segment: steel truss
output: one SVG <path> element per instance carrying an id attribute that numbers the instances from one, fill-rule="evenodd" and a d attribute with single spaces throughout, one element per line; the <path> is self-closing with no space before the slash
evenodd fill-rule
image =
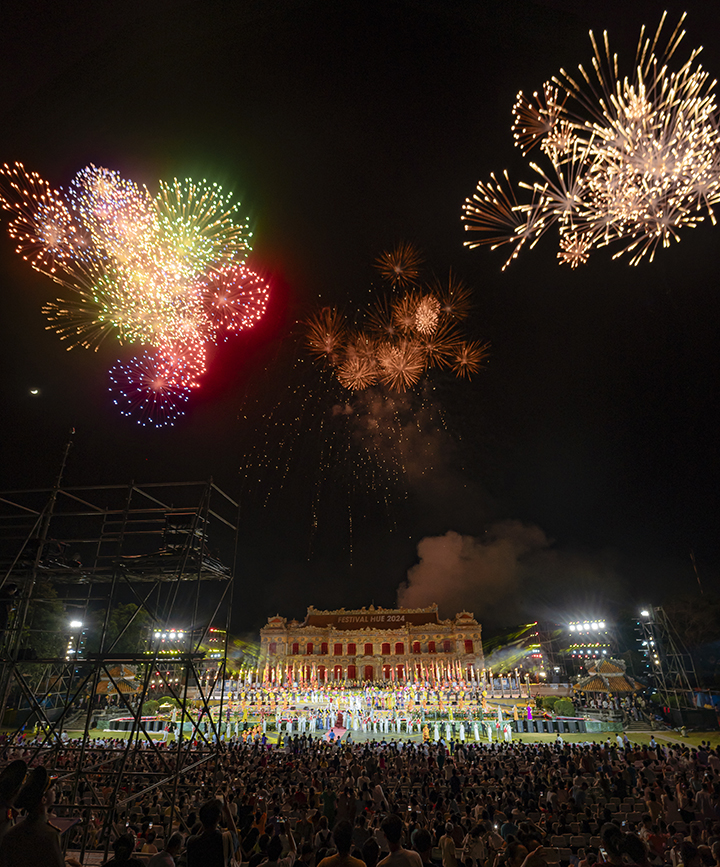
<path id="1" fill-rule="evenodd" d="M 172 806 L 168 826 L 170 831 L 176 818 L 184 824 L 176 805 L 181 775 L 217 758 L 225 693 L 221 688 L 219 715 L 212 717 L 209 700 L 217 684 L 224 683 L 231 610 L 238 523 L 238 504 L 211 481 L 64 487 L 62 473 L 52 489 L 0 492 L 0 591 L 8 608 L 0 647 L 2 712 L 13 706 L 19 710 L 11 730 L 16 733 L 34 724 L 39 734 L 29 745 L 31 758 L 58 772 L 60 789 L 70 789 L 68 803 L 57 803 L 56 814 L 83 817 L 72 848 L 79 849 L 81 862 L 89 843 L 91 812 L 102 816 L 101 839 L 106 858 L 112 838 L 126 829 L 121 819 L 138 799 L 158 789 Z M 63 653 L 44 655 L 35 649 L 48 637 L 31 628 L 35 612 L 48 603 L 48 587 L 85 622 L 100 618 L 101 625 L 92 650 L 65 648 Z M 117 695 L 123 715 L 132 718 L 126 740 L 120 748 L 105 748 L 102 762 L 90 761 L 90 729 L 98 714 L 98 687 L 102 683 Z M 141 711 L 160 666 L 163 670 L 164 693 L 178 701 L 178 729 L 174 746 L 161 749 L 141 723 Z M 191 622 L 185 646 L 161 654 L 161 641 L 149 642 L 149 652 L 123 653 L 123 639 L 137 619 L 150 622 L 149 636 L 175 627 L 179 616 Z M 213 660 L 214 676 L 207 680 L 201 648 L 213 623 L 225 629 L 225 653 Z M 117 635 L 110 630 L 113 609 L 130 601 L 138 607 Z M 123 692 L 123 666 L 134 667 L 139 693 Z M 64 747 L 61 734 L 68 729 L 83 732 L 78 746 Z M 209 547 L 210 536 L 234 566 L 228 567 Z M 99 788 L 112 787 L 111 797 L 103 797 Z M 59 763 L 71 755 L 71 771 Z M 153 780 L 139 791 L 140 780 Z"/>
<path id="2" fill-rule="evenodd" d="M 654 606 L 642 611 L 638 624 L 642 642 L 641 650 L 648 662 L 649 673 L 665 703 L 671 705 L 671 698 L 677 708 L 694 708 L 695 704 L 692 699 L 693 687 L 698 687 L 699 683 L 692 656 L 683 644 L 675 628 L 662 607 Z"/>

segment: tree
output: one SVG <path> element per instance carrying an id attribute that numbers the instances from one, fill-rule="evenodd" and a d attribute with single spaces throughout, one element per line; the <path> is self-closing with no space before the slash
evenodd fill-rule
<path id="1" fill-rule="evenodd" d="M 554 709 L 555 713 L 559 716 L 563 716 L 567 717 L 575 715 L 575 709 L 572 701 L 566 698 L 560 698 L 555 702 Z"/>
<path id="2" fill-rule="evenodd" d="M 45 579 L 40 579 L 36 582 L 21 637 L 21 653 L 26 659 L 61 658 L 66 654 L 68 636 L 68 627 L 66 611 L 64 606 L 51 582 Z M 45 664 L 28 661 L 19 664 L 18 669 L 33 690 L 54 680 L 51 669 Z"/>
<path id="3" fill-rule="evenodd" d="M 120 604 L 111 611 L 108 622 L 107 635 L 103 652 L 107 652 L 112 655 L 125 654 L 141 654 L 147 647 L 148 629 L 151 623 L 151 618 L 145 609 L 141 609 L 134 603 Z M 105 612 L 98 612 L 95 616 L 93 633 L 90 637 L 88 643 L 93 652 L 100 652 L 100 640 Z"/>

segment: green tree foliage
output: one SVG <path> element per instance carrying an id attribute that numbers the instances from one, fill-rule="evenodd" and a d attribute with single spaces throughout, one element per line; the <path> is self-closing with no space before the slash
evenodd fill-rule
<path id="1" fill-rule="evenodd" d="M 151 699 L 144 702 L 142 706 L 142 710 L 141 712 L 143 716 L 152 716 L 156 714 L 160 703 L 156 700 Z"/>
<path id="2" fill-rule="evenodd" d="M 46 580 L 39 580 L 35 586 L 22 636 L 22 646 L 33 652 L 37 658 L 57 657 L 65 654 L 68 637 L 68 626 L 65 608 L 52 584 Z"/>
<path id="3" fill-rule="evenodd" d="M 138 654 L 144 652 L 147 648 L 148 631 L 151 624 L 151 619 L 148 613 L 133 603 L 119 605 L 111 611 L 108 623 L 108 627 L 105 645 L 102 649 L 104 653 L 121 654 Z M 105 612 L 99 612 L 95 615 L 92 633 L 88 639 L 88 645 L 93 652 L 100 652 L 100 641 Z"/>
<path id="4" fill-rule="evenodd" d="M 554 709 L 555 713 L 559 716 L 575 716 L 575 709 L 572 701 L 566 698 L 560 698 L 555 702 Z"/>
<path id="5" fill-rule="evenodd" d="M 27 658 L 51 658 L 63 657 L 67 651 L 68 631 L 68 619 L 64 605 L 50 581 L 41 579 L 36 583 L 21 637 L 21 647 Z M 42 683 L 47 684 L 48 666 L 38 663 L 26 662 L 20 664 L 19 671 L 26 679 L 31 688 L 35 689 Z"/>

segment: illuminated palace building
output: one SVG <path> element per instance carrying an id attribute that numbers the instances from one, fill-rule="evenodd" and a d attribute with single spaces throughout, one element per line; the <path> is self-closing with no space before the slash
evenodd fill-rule
<path id="1" fill-rule="evenodd" d="M 480 626 L 469 612 L 461 612 L 451 619 L 440 620 L 436 604 L 426 608 L 406 609 L 363 608 L 358 610 L 321 611 L 309 606 L 303 623 L 278 616 L 270 617 L 266 626 L 261 629 L 261 668 L 282 672 L 280 676 L 284 682 L 339 682 L 462 679 L 470 682 L 479 680 L 484 666 Z"/>

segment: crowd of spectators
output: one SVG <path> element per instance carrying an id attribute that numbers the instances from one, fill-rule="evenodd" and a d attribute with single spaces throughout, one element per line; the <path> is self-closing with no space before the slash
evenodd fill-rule
<path id="1" fill-rule="evenodd" d="M 0 777 L 0 867 L 77 864 L 81 839 L 89 852 L 111 848 L 114 854 L 106 865 L 165 867 L 226 867 L 235 862 L 252 867 L 537 867 L 556 864 L 578 867 L 633 865 L 640 867 L 720 867 L 720 753 L 705 743 L 695 749 L 676 742 L 621 746 L 610 738 L 604 743 L 527 743 L 465 744 L 382 742 L 332 744 L 305 736 L 295 736 L 278 745 L 221 744 L 207 762 L 197 764 L 181 776 L 172 801 L 169 788 L 153 785 L 180 748 L 170 745 L 136 753 L 129 759 L 120 799 L 109 775 L 104 786 L 101 764 L 121 754 L 122 743 L 110 741 L 86 751 L 86 766 L 99 768 L 73 793 L 71 769 L 78 749 L 71 743 L 34 756 L 28 747 L 5 746 Z M 53 823 L 66 826 L 62 836 Z"/>

